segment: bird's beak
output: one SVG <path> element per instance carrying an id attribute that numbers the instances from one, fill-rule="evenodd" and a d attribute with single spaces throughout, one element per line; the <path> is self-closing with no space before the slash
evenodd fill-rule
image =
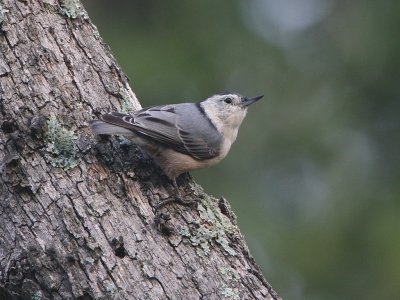
<path id="1" fill-rule="evenodd" d="M 242 103 L 244 107 L 247 107 L 256 102 L 262 98 L 263 98 L 264 95 L 259 95 L 261 96 L 258 96 L 250 98 L 243 98 Z"/>

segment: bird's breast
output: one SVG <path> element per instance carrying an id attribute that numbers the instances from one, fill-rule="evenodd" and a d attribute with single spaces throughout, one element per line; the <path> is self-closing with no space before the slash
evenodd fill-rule
<path id="1" fill-rule="evenodd" d="M 160 166 L 169 178 L 175 178 L 181 174 L 187 172 L 194 170 L 205 168 L 216 164 L 222 160 L 226 156 L 230 149 L 231 144 L 229 141 L 225 141 L 220 149 L 219 153 L 216 157 L 209 159 L 202 160 L 196 159 L 189 155 L 181 153 L 169 148 L 163 149 L 163 151 L 158 151 L 157 153 L 153 153 L 152 157 Z"/>

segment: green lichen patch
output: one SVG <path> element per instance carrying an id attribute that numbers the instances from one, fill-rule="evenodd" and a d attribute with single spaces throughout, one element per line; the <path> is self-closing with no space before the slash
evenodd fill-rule
<path id="1" fill-rule="evenodd" d="M 2 4 L 0 2 L 0 25 L 4 22 L 5 18 L 5 14 L 9 12 L 9 10 L 3 8 Z"/>
<path id="2" fill-rule="evenodd" d="M 182 236 L 190 238 L 191 234 L 189 228 L 186 226 L 185 226 L 180 229 L 180 233 Z"/>
<path id="3" fill-rule="evenodd" d="M 118 289 L 115 285 L 115 284 L 108 280 L 105 280 L 103 283 L 103 285 L 107 294 L 110 296 L 116 296 Z"/>
<path id="4" fill-rule="evenodd" d="M 79 0 L 62 0 L 61 3 L 62 11 L 68 18 L 75 19 L 79 17 L 83 17 L 81 18 L 87 19 L 88 17 L 87 13 L 85 12 Z"/>
<path id="5" fill-rule="evenodd" d="M 236 287 L 237 286 L 240 279 L 240 275 L 239 274 L 234 268 L 228 267 L 222 267 L 218 269 L 218 270 L 222 277 L 227 283 L 227 285 L 223 285 L 222 294 L 225 298 L 235 299 L 239 299 L 239 295 L 238 290 Z"/>
<path id="6" fill-rule="evenodd" d="M 43 299 L 43 295 L 42 291 L 39 290 L 37 291 L 32 295 L 31 299 L 34 300 L 39 300 Z"/>
<path id="7" fill-rule="evenodd" d="M 224 287 L 224 289 L 222 291 L 222 295 L 226 298 L 237 300 L 239 299 L 239 294 L 237 289 L 235 288 L 228 287 Z"/>
<path id="8" fill-rule="evenodd" d="M 77 148 L 75 142 L 77 137 L 72 130 L 69 130 L 62 126 L 56 118 L 55 116 L 51 116 L 47 123 L 48 126 L 48 130 L 46 134 L 46 141 L 47 145 L 46 150 L 53 155 L 51 163 L 54 167 L 64 168 L 62 169 L 66 170 L 70 169 L 76 166 L 78 162 L 76 158 Z"/>
<path id="9" fill-rule="evenodd" d="M 127 89 L 122 87 L 119 91 L 119 94 L 121 98 L 121 112 L 123 113 L 127 113 L 135 110 L 133 105 L 129 96 L 129 93 Z"/>
<path id="10" fill-rule="evenodd" d="M 239 273 L 234 269 L 230 267 L 222 267 L 219 269 L 219 273 L 225 278 L 229 281 L 233 281 L 235 282 L 239 281 L 240 277 Z"/>
<path id="11" fill-rule="evenodd" d="M 196 247 L 196 251 L 199 256 L 207 256 L 210 252 L 212 247 L 217 244 L 223 248 L 229 255 L 234 256 L 238 253 L 230 246 L 228 235 L 233 233 L 236 228 L 227 217 L 222 214 L 218 209 L 215 202 L 212 198 L 205 194 L 198 185 L 194 184 L 192 186 L 192 190 L 198 195 L 200 194 L 204 196 L 204 200 L 198 205 L 198 209 L 201 221 L 195 229 L 190 229 L 186 226 L 180 229 L 180 233 L 183 237 L 187 238 L 194 247 Z"/>

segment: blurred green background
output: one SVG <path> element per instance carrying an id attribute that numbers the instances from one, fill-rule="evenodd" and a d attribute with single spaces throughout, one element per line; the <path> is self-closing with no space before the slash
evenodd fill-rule
<path id="1" fill-rule="evenodd" d="M 278 293 L 286 299 L 399 299 L 400 295 L 400 91 L 400 1 L 320 0 L 154 1 L 114 1 L 84 0 L 85 6 L 105 41 L 109 44 L 119 63 L 129 77 L 142 106 L 200 100 L 212 94 L 228 90 L 251 96 L 265 93 L 265 98 L 251 108 L 230 154 L 219 166 L 193 173 L 196 180 L 211 194 L 224 196 L 230 201 L 251 251 L 269 281 Z"/>

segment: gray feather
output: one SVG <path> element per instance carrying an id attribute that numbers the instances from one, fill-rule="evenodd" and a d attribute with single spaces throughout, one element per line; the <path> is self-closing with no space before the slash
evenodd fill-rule
<path id="1" fill-rule="evenodd" d="M 90 121 L 89 124 L 92 130 L 95 134 L 118 135 L 130 136 L 135 134 L 130 130 L 116 125 L 115 125 L 99 120 L 93 120 L 95 121 Z"/>

